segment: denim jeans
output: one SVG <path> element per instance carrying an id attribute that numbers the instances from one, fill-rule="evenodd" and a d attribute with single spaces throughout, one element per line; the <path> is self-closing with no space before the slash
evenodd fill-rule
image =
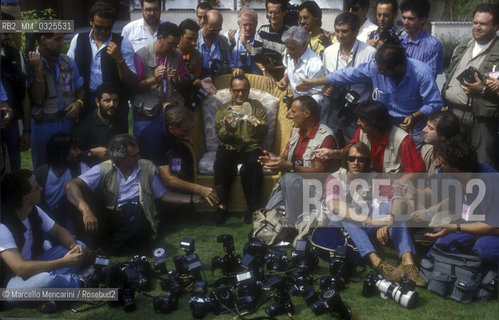
<path id="1" fill-rule="evenodd" d="M 19 276 L 15 276 L 10 279 L 7 285 L 7 288 L 24 288 L 22 289 L 31 288 L 80 288 L 78 275 L 75 274 L 79 267 L 79 265 L 74 267 L 66 267 L 47 272 L 42 272 L 25 279 Z M 48 261 L 62 258 L 67 253 L 69 249 L 61 245 L 58 245 L 46 251 L 39 257 L 34 260 Z M 76 242 L 86 249 L 86 245 L 79 241 Z"/>
<path id="2" fill-rule="evenodd" d="M 350 235 L 358 249 L 362 258 L 372 252 L 376 252 L 375 246 L 373 245 L 373 241 L 376 241 L 376 231 L 379 227 L 364 227 L 359 223 L 348 221 L 343 221 L 342 223 L 344 228 Z M 400 256 L 407 252 L 415 253 L 415 249 L 413 244 L 411 235 L 408 228 L 406 227 L 405 222 L 394 221 L 393 225 L 388 230 L 393 243 Z M 391 206 L 391 202 L 383 202 L 380 207 L 380 215 L 389 213 Z"/>

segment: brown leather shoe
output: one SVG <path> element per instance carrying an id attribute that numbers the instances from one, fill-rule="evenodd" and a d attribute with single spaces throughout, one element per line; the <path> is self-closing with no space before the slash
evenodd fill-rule
<path id="1" fill-rule="evenodd" d="M 385 279 L 389 281 L 396 282 L 397 282 L 404 276 L 404 272 L 400 269 L 396 268 L 382 260 L 381 260 L 378 266 L 375 268 L 378 273 Z"/>
<path id="2" fill-rule="evenodd" d="M 420 275 L 419 269 L 418 268 L 415 264 L 411 264 L 405 265 L 401 264 L 398 268 L 404 272 L 409 278 L 409 279 L 415 282 L 416 286 L 421 287 L 426 287 L 427 283 L 426 282 Z"/>

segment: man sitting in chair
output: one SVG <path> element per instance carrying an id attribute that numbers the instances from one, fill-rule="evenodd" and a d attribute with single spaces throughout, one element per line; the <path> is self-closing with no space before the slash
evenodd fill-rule
<path id="1" fill-rule="evenodd" d="M 221 189 L 219 206 L 214 218 L 215 223 L 220 224 L 225 220 L 227 213 L 227 205 L 232 184 L 237 174 L 238 164 L 242 164 L 240 171 L 242 185 L 246 200 L 248 211 L 247 215 L 257 208 L 260 202 L 260 192 L 263 180 L 263 171 L 257 159 L 263 154 L 263 141 L 268 131 L 268 123 L 266 111 L 259 101 L 249 99 L 250 85 L 248 78 L 241 76 L 234 76 L 230 81 L 230 92 L 233 100 L 220 106 L 215 115 L 216 133 L 221 142 L 217 153 L 214 168 L 215 185 Z"/>

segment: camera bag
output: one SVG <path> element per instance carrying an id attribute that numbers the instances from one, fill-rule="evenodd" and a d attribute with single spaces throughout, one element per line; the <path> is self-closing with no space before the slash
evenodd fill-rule
<path id="1" fill-rule="evenodd" d="M 263 208 L 253 212 L 253 228 L 251 232 L 250 237 L 256 240 L 260 241 L 266 245 L 272 245 L 281 241 L 292 241 L 296 234 L 296 229 L 288 227 L 285 208 L 281 206 L 273 209 L 265 209 Z"/>
<path id="2" fill-rule="evenodd" d="M 421 269 L 420 273 L 422 277 L 428 284 L 428 290 L 446 298 L 450 293 L 450 298 L 462 303 L 471 303 L 478 292 L 482 282 L 483 274 L 481 268 L 482 259 L 478 255 L 451 252 L 449 248 L 436 244 L 431 250 L 429 255 L 421 260 Z"/>

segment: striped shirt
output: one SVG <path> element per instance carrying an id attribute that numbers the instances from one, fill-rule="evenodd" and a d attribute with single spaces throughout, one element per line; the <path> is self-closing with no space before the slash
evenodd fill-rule
<path id="1" fill-rule="evenodd" d="M 254 50 L 251 55 L 253 55 L 261 53 L 261 48 L 269 49 L 277 52 L 283 54 L 285 50 L 285 45 L 281 38 L 284 32 L 290 28 L 289 26 L 285 25 L 278 31 L 273 30 L 270 24 L 262 25 L 257 32 L 255 36 L 254 46 Z"/>
<path id="2" fill-rule="evenodd" d="M 406 33 L 400 36 L 401 44 L 405 50 L 408 57 L 421 61 L 427 64 L 432 70 L 434 77 L 443 72 L 443 54 L 442 45 L 440 41 L 423 30 L 422 30 L 415 40 L 409 41 L 409 35 Z"/>

